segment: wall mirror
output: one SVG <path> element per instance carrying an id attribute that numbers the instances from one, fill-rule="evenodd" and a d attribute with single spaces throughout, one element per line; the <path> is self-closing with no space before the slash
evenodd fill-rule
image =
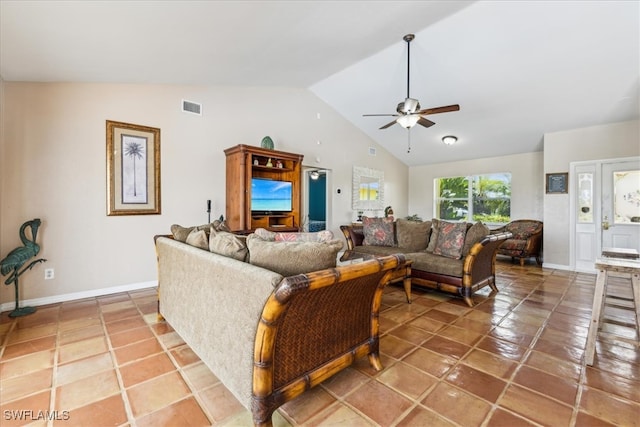
<path id="1" fill-rule="evenodd" d="M 384 208 L 384 172 L 379 170 L 372 169 L 364 167 L 353 166 L 352 199 L 352 208 L 355 210 L 380 210 Z"/>

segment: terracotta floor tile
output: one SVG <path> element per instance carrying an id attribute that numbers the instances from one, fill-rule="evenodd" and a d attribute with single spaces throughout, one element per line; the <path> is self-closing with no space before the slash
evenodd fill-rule
<path id="1" fill-rule="evenodd" d="M 124 310 L 135 309 L 136 305 L 133 300 L 127 299 L 122 301 L 116 302 L 109 304 L 100 304 L 100 310 L 103 314 L 112 313 L 122 312 Z"/>
<path id="2" fill-rule="evenodd" d="M 178 372 L 174 371 L 167 374 L 134 386 L 126 391 L 129 399 L 134 417 L 138 418 L 145 415 L 158 411 L 164 407 L 183 399 L 188 396 L 190 392 L 188 387 Z"/>
<path id="3" fill-rule="evenodd" d="M 70 411 L 69 416 L 69 421 L 54 422 L 54 426 L 67 426 L 71 423 L 75 426 L 85 426 L 89 427 L 96 426 L 98 423 L 103 426 L 117 426 L 125 424 L 128 419 L 121 394 L 116 394 L 107 398 Z"/>
<path id="4" fill-rule="evenodd" d="M 507 384 L 504 380 L 495 377 L 491 375 L 463 364 L 459 364 L 452 369 L 446 376 L 446 381 L 457 387 L 492 403 L 495 403 Z"/>
<path id="5" fill-rule="evenodd" d="M 545 353 L 562 360 L 568 360 L 580 364 L 583 358 L 584 350 L 580 348 L 567 345 L 562 342 L 556 342 L 540 339 L 534 344 L 533 349 Z"/>
<path id="6" fill-rule="evenodd" d="M 163 350 L 161 346 L 155 338 L 144 340 L 122 347 L 115 349 L 114 351 L 118 365 L 123 365 L 154 354 L 161 353 Z"/>
<path id="7" fill-rule="evenodd" d="M 438 381 L 437 378 L 427 374 L 408 364 L 400 362 L 385 370 L 378 376 L 376 380 L 412 399 L 416 399 L 434 384 Z"/>
<path id="8" fill-rule="evenodd" d="M 30 372 L 27 376 L 15 376 L 7 378 L 0 374 L 0 402 L 3 403 L 22 398 L 31 394 L 42 391 L 46 389 L 50 389 L 52 385 L 52 379 L 53 369 L 49 368 L 34 372 Z"/>
<path id="9" fill-rule="evenodd" d="M 347 394 L 356 390 L 364 383 L 370 381 L 370 377 L 364 374 L 358 370 L 350 367 L 341 371 L 324 381 L 320 386 L 332 394 L 339 398 L 343 398 Z"/>
<path id="10" fill-rule="evenodd" d="M 551 375 L 536 369 L 525 366 L 520 367 L 513 380 L 516 383 L 548 397 L 553 398 L 571 406 L 574 404 L 578 389 L 578 385 L 574 382 L 566 379 Z"/>
<path id="11" fill-rule="evenodd" d="M 526 349 L 515 344 L 491 337 L 485 337 L 477 344 L 477 348 L 481 349 L 505 358 L 513 360 L 520 360 L 524 356 Z"/>
<path id="12" fill-rule="evenodd" d="M 91 376 L 103 371 L 112 370 L 114 367 L 111 355 L 108 351 L 100 354 L 75 361 L 66 364 L 62 364 L 58 366 L 56 377 L 56 385 L 62 385 L 77 381 L 77 380 Z"/>
<path id="13" fill-rule="evenodd" d="M 458 359 L 462 358 L 470 349 L 471 347 L 467 345 L 436 335 L 421 345 L 427 349 L 444 355 Z"/>
<path id="14" fill-rule="evenodd" d="M 517 363 L 494 354 L 478 349 L 474 349 L 463 358 L 463 363 L 479 370 L 500 378 L 505 379 L 509 379 L 515 370 Z"/>
<path id="15" fill-rule="evenodd" d="M 110 335 L 120 332 L 141 327 L 146 326 L 146 322 L 144 320 L 141 316 L 136 316 L 128 318 L 111 322 L 106 325 L 107 330 Z"/>
<path id="16" fill-rule="evenodd" d="M 614 376 L 607 372 L 606 372 L 588 367 L 586 369 L 586 375 L 584 384 L 591 388 L 611 393 L 629 400 L 640 403 L 640 382 L 625 378 Z"/>
<path id="17" fill-rule="evenodd" d="M 71 410 L 82 407 L 97 401 L 103 400 L 121 392 L 117 379 L 115 369 L 104 371 L 90 377 L 84 378 L 74 382 L 57 387 L 55 408 L 62 410 Z"/>
<path id="18" fill-rule="evenodd" d="M 405 397 L 383 385 L 375 381 L 365 383 L 361 386 L 358 393 L 354 393 L 345 397 L 345 402 L 352 406 L 380 425 L 390 425 L 396 420 L 400 418 L 401 414 L 411 406 L 411 401 Z"/>
<path id="19" fill-rule="evenodd" d="M 98 319 L 92 319 L 88 321 L 92 323 L 92 325 L 85 327 L 77 327 L 73 329 L 62 331 L 59 334 L 59 345 L 64 345 L 86 340 L 92 338 L 104 336 L 104 330 L 102 325 Z"/>
<path id="20" fill-rule="evenodd" d="M 474 331 L 453 325 L 449 325 L 439 332 L 439 335 L 448 339 L 464 344 L 468 346 L 472 346 L 478 341 L 482 338 L 482 334 Z"/>
<path id="21" fill-rule="evenodd" d="M 43 326 L 34 326 L 26 328 L 14 328 L 9 335 L 7 345 L 19 343 L 56 334 L 58 326 L 57 324 L 47 324 Z"/>
<path id="22" fill-rule="evenodd" d="M 54 349 L 56 344 L 56 336 L 54 335 L 43 337 L 7 346 L 2 354 L 0 361 L 4 361 L 29 354 L 36 353 L 40 351 Z"/>
<path id="23" fill-rule="evenodd" d="M 447 373 L 456 364 L 456 359 L 421 348 L 419 348 L 403 359 L 403 362 L 411 365 L 419 369 L 436 377 L 441 377 Z"/>
<path id="24" fill-rule="evenodd" d="M 192 396 L 188 398 L 172 404 L 152 413 L 136 419 L 136 426 L 140 427 L 173 426 L 203 426 L 210 425 L 210 422 L 201 408 Z"/>
<path id="25" fill-rule="evenodd" d="M 613 395 L 591 388 L 585 388 L 582 393 L 580 404 L 580 409 L 592 416 L 618 426 L 635 426 L 640 425 L 640 404 L 631 402 Z"/>
<path id="26" fill-rule="evenodd" d="M 385 335 L 380 338 L 380 352 L 394 358 L 399 359 L 403 357 L 408 353 L 415 348 L 415 345 L 407 341 L 403 340 L 391 335 Z"/>
<path id="27" fill-rule="evenodd" d="M 84 340 L 61 346 L 59 349 L 58 361 L 62 364 L 66 363 L 98 354 L 108 351 L 108 347 L 104 336 L 98 336 Z"/>
<path id="28" fill-rule="evenodd" d="M 181 346 L 185 345 L 184 340 L 175 332 L 171 332 L 158 336 L 158 339 L 162 344 L 165 348 L 170 349 Z"/>
<path id="29" fill-rule="evenodd" d="M 420 407 L 416 407 L 396 425 L 399 427 L 415 427 L 419 426 L 440 427 L 454 427 L 456 424 L 440 416 L 434 411 Z"/>
<path id="30" fill-rule="evenodd" d="M 220 381 L 202 361 L 188 366 L 181 371 L 183 373 L 192 391 L 200 391 L 215 385 L 219 383 Z"/>
<path id="31" fill-rule="evenodd" d="M 39 393 L 21 399 L 10 401 L 2 399 L 2 403 L 0 403 L 0 413 L 3 427 L 23 426 L 28 424 L 33 420 L 37 419 L 39 411 L 50 411 L 50 390 L 46 390 Z"/>
<path id="32" fill-rule="evenodd" d="M 119 321 L 133 317 L 140 316 L 140 313 L 137 307 L 133 306 L 131 307 L 115 311 L 103 312 L 102 316 L 105 323 L 107 324 L 111 323 L 115 321 Z"/>
<path id="33" fill-rule="evenodd" d="M 233 394 L 225 387 L 220 383 L 211 387 L 204 389 L 198 393 L 208 412 L 214 421 L 220 421 L 228 418 L 240 413 L 246 412 L 245 409 Z"/>
<path id="34" fill-rule="evenodd" d="M 498 402 L 499 405 L 535 422 L 545 425 L 559 425 L 568 426 L 572 415 L 572 410 L 571 406 L 567 406 L 539 394 L 516 385 L 510 385 L 502 398 Z"/>
<path id="35" fill-rule="evenodd" d="M 185 345 L 172 349 L 170 352 L 174 357 L 181 368 L 182 367 L 187 366 L 193 363 L 199 362 L 200 360 L 196 354 L 186 345 Z"/>
<path id="36" fill-rule="evenodd" d="M 438 308 L 441 306 L 437 306 L 437 307 L 424 313 L 421 317 L 425 317 L 445 324 L 448 324 L 458 319 L 459 315 L 452 314 L 447 312 L 441 311 Z"/>
<path id="37" fill-rule="evenodd" d="M 141 382 L 146 381 L 167 373 L 176 369 L 175 367 L 167 355 L 163 353 L 159 353 L 143 359 L 130 363 L 119 368 L 123 383 L 126 389 Z"/>
<path id="38" fill-rule="evenodd" d="M 4 381 L 16 377 L 21 376 L 53 367 L 54 350 L 44 350 L 6 361 L 0 362 L 0 378 Z"/>
<path id="39" fill-rule="evenodd" d="M 424 406 L 446 418 L 461 425 L 468 426 L 479 426 L 486 417 L 491 408 L 490 404 L 460 389 L 446 383 L 439 383 L 421 402 Z"/>
<path id="40" fill-rule="evenodd" d="M 510 427 L 515 426 L 522 427 L 533 426 L 537 425 L 530 422 L 525 419 L 505 410 L 499 408 L 491 414 L 487 423 L 487 427 Z M 591 425 L 595 426 L 595 424 L 575 424 L 578 425 L 591 426 Z"/>
<path id="41" fill-rule="evenodd" d="M 427 332 L 422 329 L 409 325 L 402 325 L 404 326 L 395 329 L 388 334 L 398 338 L 411 343 L 418 346 L 433 335 Z"/>
<path id="42" fill-rule="evenodd" d="M 335 397 L 330 394 L 324 389 L 320 387 L 316 387 L 311 389 L 299 396 L 281 406 L 280 411 L 297 424 L 302 424 L 304 423 L 327 408 L 336 401 Z"/>
<path id="43" fill-rule="evenodd" d="M 580 365 L 572 361 L 560 360 L 548 354 L 536 351 L 532 351 L 527 358 L 525 362 L 528 365 L 536 368 L 542 371 L 559 377 L 571 379 L 576 382 L 579 380 L 582 370 Z"/>
<path id="44" fill-rule="evenodd" d="M 575 426 L 587 426 L 610 427 L 619 427 L 618 425 L 606 422 L 606 421 L 599 419 L 591 415 L 581 411 L 577 414 Z"/>
<path id="45" fill-rule="evenodd" d="M 332 405 L 306 423 L 305 425 L 317 427 L 341 426 L 358 427 L 371 427 L 375 424 L 366 419 L 349 407 L 339 402 L 337 402 Z"/>
<path id="46" fill-rule="evenodd" d="M 446 324 L 424 316 L 420 316 L 409 323 L 410 326 L 422 329 L 428 332 L 435 333 L 442 329 Z"/>
<path id="47" fill-rule="evenodd" d="M 118 348 L 144 340 L 155 338 L 151 330 L 148 326 L 142 326 L 144 327 L 137 328 L 122 332 L 109 335 L 110 342 L 113 348 Z"/>

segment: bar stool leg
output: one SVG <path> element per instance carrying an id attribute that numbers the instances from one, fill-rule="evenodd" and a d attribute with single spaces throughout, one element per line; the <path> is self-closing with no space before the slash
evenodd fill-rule
<path id="1" fill-rule="evenodd" d="M 598 270 L 597 276 L 592 311 L 591 322 L 589 328 L 585 352 L 585 361 L 587 365 L 591 366 L 593 363 L 597 337 L 600 325 L 605 298 L 604 297 L 606 286 L 607 270 L 602 268 Z"/>

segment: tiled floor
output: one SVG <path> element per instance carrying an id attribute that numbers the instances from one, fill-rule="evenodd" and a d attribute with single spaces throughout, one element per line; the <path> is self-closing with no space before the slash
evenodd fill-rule
<path id="1" fill-rule="evenodd" d="M 598 341 L 595 365 L 587 368 L 582 361 L 596 276 L 538 268 L 534 263 L 521 267 L 506 260 L 497 262 L 499 293 L 493 296 L 483 290 L 473 310 L 457 300 L 433 292 L 414 290 L 414 304 L 407 304 L 399 287 L 386 288 L 381 316 L 381 348 L 384 371 L 372 371 L 366 358 L 281 408 L 274 418 L 276 426 L 296 425 L 385 426 L 608 426 L 640 426 L 640 350 L 632 341 L 637 338 L 630 309 L 607 306 L 606 336 Z M 155 290 L 146 290 L 39 307 L 37 313 L 13 321 L 4 312 L 0 317 L 0 424 L 4 427 L 16 425 L 95 426 L 157 426 L 250 425 L 251 417 L 166 322 L 157 322 Z M 618 279 L 620 292 L 626 291 L 622 279 Z"/>

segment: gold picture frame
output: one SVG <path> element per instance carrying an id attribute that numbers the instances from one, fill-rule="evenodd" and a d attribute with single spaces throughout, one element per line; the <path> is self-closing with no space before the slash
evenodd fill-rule
<path id="1" fill-rule="evenodd" d="M 546 194 L 564 194 L 568 193 L 568 173 L 546 173 Z"/>
<path id="2" fill-rule="evenodd" d="M 107 169 L 107 216 L 130 215 L 161 214 L 160 172 L 160 129 L 151 127 L 106 120 Z"/>

